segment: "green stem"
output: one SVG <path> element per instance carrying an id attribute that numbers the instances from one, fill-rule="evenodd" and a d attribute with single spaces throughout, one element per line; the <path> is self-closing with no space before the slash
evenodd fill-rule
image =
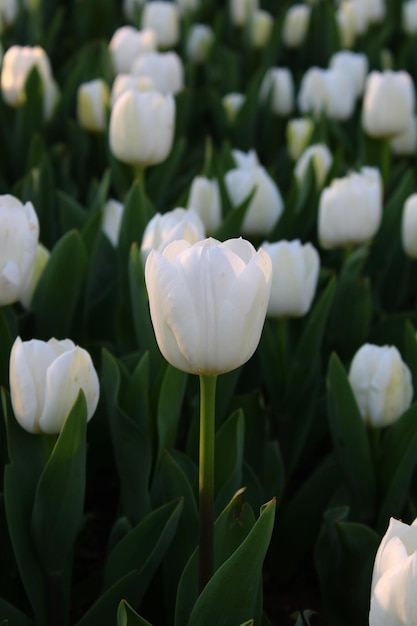
<path id="1" fill-rule="evenodd" d="M 145 167 L 139 166 L 135 166 L 134 169 L 134 177 L 135 181 L 139 183 L 139 184 L 145 194 Z"/>
<path id="2" fill-rule="evenodd" d="M 213 574 L 214 566 L 214 552 L 213 548 L 214 536 L 214 451 L 215 429 L 215 397 L 217 376 L 200 375 L 200 442 L 199 465 L 199 591 L 201 592 Z"/>
<path id="3" fill-rule="evenodd" d="M 288 349 L 287 344 L 287 318 L 284 317 L 276 319 L 277 354 L 277 383 L 279 386 L 279 394 L 285 394 L 286 389 L 287 377 L 288 357 L 287 353 Z"/>

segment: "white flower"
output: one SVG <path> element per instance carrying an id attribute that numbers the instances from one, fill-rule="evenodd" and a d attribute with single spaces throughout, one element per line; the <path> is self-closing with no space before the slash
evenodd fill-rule
<path id="1" fill-rule="evenodd" d="M 348 50 L 344 50 L 336 53 L 330 58 L 329 67 L 345 73 L 351 81 L 355 97 L 358 97 L 362 95 L 368 70 L 368 59 L 366 55 L 362 53 L 356 53 Z"/>
<path id="2" fill-rule="evenodd" d="M 202 375 L 218 375 L 232 370 L 244 364 L 253 354 L 259 342 L 269 299 L 271 283 L 271 261 L 267 253 L 262 250 L 256 251 L 250 243 L 242 239 L 232 239 L 222 243 L 213 239 L 207 239 L 192 245 L 184 241 L 175 241 L 165 248 L 163 253 L 153 250 L 148 257 L 145 268 L 145 276 L 151 315 L 157 341 L 162 354 L 174 367 L 187 372 Z"/>
<path id="3" fill-rule="evenodd" d="M 402 26 L 405 33 L 412 36 L 417 33 L 417 0 L 410 0 L 402 3 Z"/>
<path id="4" fill-rule="evenodd" d="M 197 212 L 204 224 L 206 233 L 210 235 L 216 232 L 221 223 L 222 218 L 221 201 L 219 186 L 217 180 L 211 180 L 202 176 L 197 176 L 192 180 L 187 204 L 187 208 Z"/>
<path id="5" fill-rule="evenodd" d="M 149 29 L 139 30 L 130 25 L 126 25 L 119 28 L 115 31 L 109 43 L 109 50 L 116 74 L 125 73 L 129 73 L 134 61 L 139 55 L 155 51 L 157 47 L 156 36 L 153 30 Z"/>
<path id="6" fill-rule="evenodd" d="M 132 74 L 140 78 L 149 77 L 155 86 L 157 90 L 164 94 L 170 93 L 175 94 L 182 90 L 184 86 L 184 70 L 182 61 L 177 53 L 171 51 L 167 52 L 153 52 L 141 55 L 136 59 L 132 66 Z"/>
<path id="7" fill-rule="evenodd" d="M 324 183 L 333 162 L 333 157 L 328 147 L 324 144 L 313 144 L 307 148 L 301 155 L 295 165 L 294 170 L 294 174 L 299 184 L 302 185 L 307 173 L 310 163 L 312 164 L 318 188 L 321 188 Z"/>
<path id="8" fill-rule="evenodd" d="M 107 108 L 110 102 L 110 91 L 106 82 L 101 79 L 95 79 L 81 84 L 78 89 L 77 94 L 77 116 L 79 124 L 87 130 L 94 132 L 103 132 L 106 128 L 107 118 L 106 114 Z"/>
<path id="9" fill-rule="evenodd" d="M 195 63 L 204 63 L 208 57 L 214 41 L 214 33 L 211 27 L 205 24 L 196 23 L 191 26 L 187 40 L 187 57 Z"/>
<path id="10" fill-rule="evenodd" d="M 119 238 L 121 224 L 123 216 L 124 204 L 112 198 L 105 203 L 103 210 L 102 223 L 102 229 L 114 247 L 117 247 Z"/>
<path id="11" fill-rule="evenodd" d="M 339 120 L 346 120 L 352 116 L 355 106 L 356 101 L 354 88 L 348 76 L 341 71 L 333 69 L 323 69 L 313 66 L 307 70 L 302 79 L 298 96 L 298 104 L 299 108 L 302 113 L 311 113 L 316 120 L 320 115 L 324 114 L 329 118 Z"/>
<path id="12" fill-rule="evenodd" d="M 294 83 L 291 71 L 287 68 L 275 67 L 271 67 L 266 72 L 260 88 L 260 99 L 265 102 L 271 93 L 271 109 L 275 115 L 286 116 L 290 114 L 294 107 Z"/>
<path id="13" fill-rule="evenodd" d="M 297 48 L 304 42 L 308 29 L 310 21 L 311 7 L 308 5 L 299 3 L 292 6 L 286 12 L 283 25 L 282 38 L 285 45 L 290 48 Z"/>
<path id="14" fill-rule="evenodd" d="M 259 7 L 259 0 L 229 0 L 230 17 L 233 25 L 237 27 L 243 27 L 250 19 L 253 14 Z"/>
<path id="15" fill-rule="evenodd" d="M 298 159 L 307 146 L 309 142 L 314 129 L 314 122 L 309 118 L 295 118 L 288 121 L 286 128 L 287 147 L 290 158 L 294 161 Z"/>
<path id="16" fill-rule="evenodd" d="M 407 72 L 387 70 L 383 72 L 374 71 L 369 74 L 366 82 L 362 115 L 362 124 L 366 133 L 373 137 L 390 137 L 403 131 L 414 113 L 415 99 L 414 85 L 411 77 Z"/>
<path id="17" fill-rule="evenodd" d="M 231 92 L 222 97 L 222 104 L 225 111 L 227 117 L 230 122 L 233 122 L 238 114 L 245 101 L 245 95 L 241 93 L 237 92 Z"/>
<path id="18" fill-rule="evenodd" d="M 99 398 L 99 381 L 89 353 L 75 344 L 69 338 L 59 341 L 53 338 L 46 342 L 38 340 L 23 341 L 18 336 L 12 347 L 10 358 L 10 390 L 12 406 L 16 419 L 23 428 L 32 433 L 45 433 L 52 434 L 59 433 L 70 410 L 80 390 L 84 392 L 87 406 L 88 420 L 94 414 Z"/>
<path id="19" fill-rule="evenodd" d="M 178 5 L 167 1 L 159 0 L 155 0 L 145 4 L 142 11 L 141 24 L 142 28 L 147 28 L 152 29 L 156 33 L 158 48 L 167 48 L 175 46 L 179 40 L 180 13 Z"/>
<path id="20" fill-rule="evenodd" d="M 415 154 L 417 150 L 417 117 L 413 114 L 409 119 L 407 125 L 404 130 L 390 138 L 390 145 L 393 154 L 399 156 L 407 156 Z"/>

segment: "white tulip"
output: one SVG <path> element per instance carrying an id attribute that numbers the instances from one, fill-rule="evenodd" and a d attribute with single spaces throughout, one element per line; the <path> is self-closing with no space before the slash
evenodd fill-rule
<path id="1" fill-rule="evenodd" d="M 211 235 L 216 232 L 221 223 L 222 219 L 221 200 L 219 186 L 217 180 L 211 180 L 202 176 L 197 176 L 192 180 L 187 204 L 187 208 L 197 212 L 205 226 L 206 234 Z"/>
<path id="2" fill-rule="evenodd" d="M 405 33 L 411 36 L 417 34 L 417 0 L 409 0 L 402 3 L 402 27 Z"/>
<path id="3" fill-rule="evenodd" d="M 34 293 L 40 278 L 50 258 L 50 252 L 46 247 L 39 243 L 38 244 L 33 266 L 33 271 L 30 282 L 25 291 L 20 297 L 20 302 L 26 309 L 30 309 L 33 296 Z"/>
<path id="4" fill-rule="evenodd" d="M 271 317 L 297 317 L 304 316 L 310 309 L 316 290 L 320 266 L 320 260 L 318 252 L 310 243 L 302 244 L 299 240 L 289 241 L 282 240 L 274 243 L 263 242 L 262 247 L 270 256 L 272 263 L 272 276 L 271 293 L 267 311 L 267 315 Z"/>
<path id="5" fill-rule="evenodd" d="M 119 239 L 121 225 L 124 209 L 124 204 L 112 198 L 105 203 L 103 208 L 102 225 L 102 230 L 114 247 L 117 247 Z"/>
<path id="6" fill-rule="evenodd" d="M 107 108 L 110 102 L 110 91 L 106 82 L 102 79 L 95 79 L 81 84 L 78 89 L 77 94 L 77 118 L 80 125 L 88 131 L 97 132 L 101 132 L 105 131 L 107 122 Z"/>
<path id="7" fill-rule="evenodd" d="M 298 104 L 299 108 L 302 113 L 311 113 L 316 120 L 324 113 L 329 119 L 346 120 L 351 117 L 354 111 L 356 100 L 354 88 L 349 78 L 344 72 L 334 69 L 324 69 L 313 66 L 308 69 L 302 78 L 298 95 Z"/>
<path id="8" fill-rule="evenodd" d="M 255 11 L 259 9 L 259 0 L 229 0 L 229 6 L 231 21 L 234 26 L 238 27 L 242 27 L 250 21 L 251 17 Z"/>
<path id="9" fill-rule="evenodd" d="M 417 259 L 417 193 L 414 193 L 405 200 L 402 216 L 401 229 L 402 245 L 406 255 L 413 259 Z"/>
<path id="10" fill-rule="evenodd" d="M 309 5 L 298 3 L 300 4 L 295 4 L 288 9 L 284 18 L 282 34 L 282 38 L 285 45 L 290 48 L 297 48 L 304 42 L 308 29 L 310 21 L 311 8 Z"/>
<path id="11" fill-rule="evenodd" d="M 390 138 L 390 145 L 393 154 L 399 156 L 409 156 L 415 154 L 417 150 L 417 117 L 413 114 L 409 119 L 407 124 L 404 130 Z"/>
<path id="12" fill-rule="evenodd" d="M 112 108 L 119 96 L 130 89 L 134 89 L 138 91 L 158 91 L 154 81 L 148 76 L 136 76 L 132 74 L 118 74 L 115 78 L 112 86 L 110 99 Z"/>
<path id="13" fill-rule="evenodd" d="M 158 48 L 169 48 L 174 46 L 179 42 L 180 19 L 180 14 L 178 5 L 167 1 L 159 0 L 155 0 L 145 4 L 142 11 L 141 24 L 142 28 L 151 29 L 156 33 Z"/>
<path id="14" fill-rule="evenodd" d="M 214 33 L 211 27 L 205 24 L 196 23 L 191 26 L 187 40 L 187 56 L 193 63 L 203 63 L 206 61 L 212 47 L 214 40 Z"/>
<path id="15" fill-rule="evenodd" d="M 165 95 L 155 91 L 141 92 L 131 89 L 125 92 L 117 99 L 111 112 L 109 131 L 109 139 L 111 151 L 121 161 L 137 166 L 145 166 L 159 163 L 165 160 L 171 150 L 174 136 L 175 116 L 175 102 L 171 94 Z"/>
<path id="16" fill-rule="evenodd" d="M 84 392 L 86 400 L 88 419 L 94 414 L 99 398 L 99 381 L 89 353 L 81 347 L 77 346 L 69 339 L 59 341 L 53 338 L 46 342 L 38 340 L 23 341 L 18 336 L 12 347 L 10 358 L 10 392 L 13 411 L 18 422 L 27 432 L 54 434 L 59 433 L 69 412 L 80 390 Z"/>
<path id="17" fill-rule="evenodd" d="M 177 240 L 185 240 L 192 244 L 204 239 L 206 235 L 204 224 L 197 212 L 180 207 L 162 214 L 158 213 L 154 215 L 148 223 L 143 234 L 141 245 L 141 251 L 142 259 L 144 264 L 152 249 L 156 249 L 161 253 L 170 242 Z"/>
<path id="18" fill-rule="evenodd" d="M 125 73 L 130 73 L 133 62 L 139 55 L 155 51 L 157 47 L 156 35 L 153 30 L 149 29 L 139 30 L 131 25 L 127 25 L 119 28 L 115 31 L 109 43 L 109 50 L 116 74 Z"/>
<path id="19" fill-rule="evenodd" d="M 374 71 L 369 74 L 366 81 L 362 114 L 362 125 L 365 132 L 372 137 L 390 137 L 403 131 L 406 127 L 408 122 L 414 113 L 415 99 L 415 90 L 411 76 L 407 72 L 387 70 L 383 72 Z"/>
<path id="20" fill-rule="evenodd" d="M 140 78 L 149 77 L 156 87 L 156 90 L 164 94 L 170 93 L 175 94 L 182 90 L 184 86 L 184 69 L 182 61 L 177 53 L 171 51 L 167 52 L 153 52 L 141 55 L 135 60 L 132 66 L 132 74 Z"/>
<path id="21" fill-rule="evenodd" d="M 270 103 L 272 112 L 277 115 L 282 116 L 287 116 L 293 111 L 294 105 L 294 80 L 291 72 L 288 68 L 274 67 L 270 67 L 266 72 L 260 88 L 260 98 L 263 102 L 267 101 L 271 93 L 271 98 Z"/>
<path id="22" fill-rule="evenodd" d="M 224 109 L 229 122 L 233 122 L 238 114 L 245 101 L 245 95 L 241 93 L 237 92 L 231 92 L 222 97 L 222 105 Z"/>
<path id="23" fill-rule="evenodd" d="M 290 158 L 294 161 L 296 161 L 307 147 L 314 129 L 314 122 L 309 118 L 295 118 L 288 121 L 286 128 L 287 147 Z"/>
<path id="24" fill-rule="evenodd" d="M 270 38 L 272 31 L 274 22 L 274 18 L 267 10 L 258 9 L 251 15 L 250 28 L 250 40 L 252 47 L 257 49 L 262 48 L 266 45 Z"/>
<path id="25" fill-rule="evenodd" d="M 331 184 L 322 191 L 319 202 L 318 229 L 318 236 L 321 248 L 328 249 L 343 246 L 349 246 L 367 242 L 373 238 L 378 230 L 382 219 L 382 182 L 378 168 L 365 167 L 359 172 L 354 172 L 345 177 L 332 180 Z"/>
<path id="26" fill-rule="evenodd" d="M 27 291 L 31 283 L 37 251 L 39 235 L 39 223 L 37 215 L 31 202 L 23 203 L 12 195 L 0 195 L 0 306 L 8 305 L 19 300 Z"/>
<path id="27" fill-rule="evenodd" d="M 391 517 L 387 531 L 381 541 L 375 558 L 372 581 L 369 620 L 369 626 L 413 626 L 417 620 L 417 598 L 415 591 L 417 584 L 417 519 L 409 525 Z"/>
<path id="28" fill-rule="evenodd" d="M 329 62 L 329 67 L 340 71 L 348 76 L 352 84 L 355 97 L 360 97 L 363 92 L 368 71 L 368 59 L 366 55 L 362 53 L 353 52 L 348 50 L 343 50 L 332 55 Z"/>
<path id="29" fill-rule="evenodd" d="M 214 239 L 207 239 L 192 245 L 184 241 L 175 241 L 165 248 L 162 254 L 154 249 L 150 254 L 145 265 L 145 276 L 152 320 L 158 345 L 164 357 L 175 367 L 186 372 L 202 375 L 218 375 L 232 370 L 244 364 L 253 354 L 259 342 L 269 299 L 271 284 L 271 261 L 267 253 L 262 250 L 256 251 L 248 241 L 241 239 L 232 239 L 222 243 Z"/>
<path id="30" fill-rule="evenodd" d="M 297 161 L 294 168 L 294 174 L 299 184 L 302 185 L 305 179 L 309 167 L 311 162 L 313 168 L 318 189 L 322 187 L 333 162 L 333 157 L 328 147 L 324 144 L 314 144 L 306 148 Z"/>
<path id="31" fill-rule="evenodd" d="M 379 346 L 371 344 L 364 344 L 355 354 L 351 363 L 348 377 L 362 418 L 366 425 L 376 428 L 382 428 L 396 421 L 411 404 L 413 393 L 412 380 L 409 368 L 403 361 L 399 352 L 395 346 Z"/>
<path id="32" fill-rule="evenodd" d="M 234 149 L 233 155 L 239 167 L 226 172 L 224 180 L 230 200 L 234 206 L 239 206 L 250 194 L 254 189 L 254 194 L 247 209 L 242 225 L 242 233 L 246 235 L 259 235 L 264 236 L 268 235 L 281 216 L 284 209 L 283 199 L 276 183 L 264 168 L 258 164 L 256 154 L 252 151 L 246 154 Z"/>

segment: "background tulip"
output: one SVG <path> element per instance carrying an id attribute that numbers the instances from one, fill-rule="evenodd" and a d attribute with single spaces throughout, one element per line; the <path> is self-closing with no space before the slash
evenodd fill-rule
<path id="1" fill-rule="evenodd" d="M 376 555 L 373 572 L 369 621 L 369 626 L 390 626 L 411 625 L 415 623 L 417 612 L 417 597 L 414 590 L 417 584 L 417 518 L 409 525 L 391 517 L 388 529 L 380 544 Z"/>
<path id="2" fill-rule="evenodd" d="M 157 213 L 148 223 L 143 234 L 141 246 L 141 254 L 144 263 L 152 249 L 156 249 L 162 252 L 167 245 L 173 241 L 179 239 L 194 243 L 205 238 L 205 231 L 204 224 L 197 212 L 179 207 L 163 214 Z"/>
<path id="3" fill-rule="evenodd" d="M 197 212 L 205 226 L 206 233 L 210 235 L 214 233 L 220 225 L 222 220 L 221 201 L 219 186 L 217 180 L 211 180 L 202 176 L 198 176 L 193 179 L 191 185 L 187 204 L 187 208 Z"/>
<path id="4" fill-rule="evenodd" d="M 323 113 L 331 119 L 342 120 L 348 119 L 352 116 L 356 102 L 355 93 L 352 83 L 348 76 L 344 72 L 334 69 L 324 69 L 317 67 L 310 67 L 302 78 L 298 95 L 298 104 L 299 108 L 302 113 L 311 113 L 317 120 Z"/>
<path id="5" fill-rule="evenodd" d="M 271 317 L 299 317 L 305 315 L 310 308 L 316 289 L 320 266 L 320 260 L 318 252 L 310 243 L 302 244 L 299 240 L 289 241 L 282 240 L 274 243 L 264 242 L 261 247 L 270 255 L 272 263 L 272 274 L 271 293 L 267 311 L 267 315 Z"/>
<path id="6" fill-rule="evenodd" d="M 399 352 L 395 346 L 379 346 L 365 343 L 354 355 L 349 372 L 349 381 L 356 399 L 362 417 L 365 423 L 374 427 L 384 427 L 394 422 L 410 406 L 413 395 L 413 390 L 410 370 L 403 361 Z"/>
<path id="7" fill-rule="evenodd" d="M 324 144 L 314 144 L 310 146 L 302 153 L 294 167 L 294 174 L 299 184 L 302 185 L 307 173 L 310 163 L 312 164 L 318 188 L 321 188 L 324 183 L 333 162 L 333 157 L 328 147 Z"/>
<path id="8" fill-rule="evenodd" d="M 113 34 L 108 47 L 116 74 L 123 73 L 129 73 L 134 61 L 139 55 L 151 52 L 157 49 L 156 35 L 154 31 L 150 29 L 139 30 L 130 25 L 126 25 L 117 29 Z"/>
<path id="9" fill-rule="evenodd" d="M 145 166 L 155 164 L 165 160 L 171 150 L 174 132 L 175 114 L 175 103 L 171 94 L 165 96 L 158 92 L 139 92 L 130 88 L 117 99 L 111 112 L 109 132 L 110 147 L 114 155 L 121 161 L 138 166 Z"/>
<path id="10" fill-rule="evenodd" d="M 404 71 L 395 71 L 387 70 L 383 72 L 372 71 L 366 81 L 362 113 L 362 125 L 365 132 L 372 137 L 390 137 L 404 130 L 407 126 L 409 120 L 414 113 L 415 99 L 415 92 L 413 82 L 410 75 Z"/>
<path id="11" fill-rule="evenodd" d="M 10 388 L 11 400 L 15 416 L 20 425 L 28 432 L 54 434 L 59 433 L 68 414 L 81 388 L 86 398 L 88 420 L 94 414 L 99 398 L 99 381 L 89 353 L 75 344 L 69 339 L 59 341 L 53 338 L 46 342 L 38 340 L 23 341 L 18 336 L 13 345 L 10 356 Z"/>
<path id="12" fill-rule="evenodd" d="M 121 202 L 114 199 L 109 199 L 105 204 L 103 210 L 102 225 L 102 229 L 115 248 L 117 247 L 124 208 L 124 204 Z"/>
<path id="13" fill-rule="evenodd" d="M 348 246 L 366 242 L 372 239 L 378 230 L 382 217 L 382 184 L 380 175 L 377 168 L 362 168 L 360 173 L 354 172 L 345 177 L 333 180 L 330 185 L 322 191 L 319 202 L 318 229 L 319 242 L 322 248 L 329 249 L 340 246 Z"/>
<path id="14" fill-rule="evenodd" d="M 287 124 L 286 129 L 287 147 L 290 158 L 294 161 L 300 156 L 307 146 L 309 142 L 314 129 L 314 124 L 312 120 L 306 117 L 307 118 L 298 118 L 290 120 Z"/>
<path id="15" fill-rule="evenodd" d="M 196 23 L 191 26 L 186 43 L 187 56 L 193 63 L 204 63 L 208 56 L 212 47 L 215 38 L 213 29 L 209 26 L 205 24 Z"/>
<path id="16" fill-rule="evenodd" d="M 285 45 L 290 48 L 297 48 L 302 44 L 306 36 L 310 21 L 311 7 L 305 4 L 297 3 L 289 8 L 286 13 L 283 24 L 282 38 Z"/>
<path id="17" fill-rule="evenodd" d="M 106 127 L 107 118 L 106 113 L 107 107 L 110 102 L 110 91 L 106 82 L 100 78 L 81 84 L 78 89 L 77 96 L 77 116 L 79 124 L 87 130 L 94 132 L 103 132 Z"/>
<path id="18" fill-rule="evenodd" d="M 250 32 L 250 41 L 253 48 L 257 49 L 264 47 L 270 39 L 274 22 L 273 16 L 268 11 L 260 9 L 258 9 L 251 15 Z"/>
<path id="19" fill-rule="evenodd" d="M 230 14 L 231 20 L 233 25 L 237 27 L 243 27 L 250 19 L 252 15 L 259 7 L 259 0 L 229 0 Z"/>
<path id="20" fill-rule="evenodd" d="M 175 241 L 165 248 L 162 254 L 155 250 L 150 253 L 145 266 L 145 276 L 152 320 L 158 345 L 164 357 L 176 368 L 194 374 L 214 376 L 233 370 L 247 361 L 253 354 L 259 342 L 270 294 L 272 266 L 268 254 L 262 250 L 256 251 L 250 243 L 242 239 L 232 239 L 222 243 L 213 239 L 207 239 L 192 245 L 184 241 Z"/>
<path id="21" fill-rule="evenodd" d="M 294 84 L 291 71 L 287 68 L 274 67 L 268 69 L 261 84 L 260 93 L 260 99 L 265 102 L 271 93 L 270 106 L 272 111 L 277 115 L 285 116 L 290 114 L 294 107 Z"/>
<path id="22" fill-rule="evenodd" d="M 20 298 L 20 302 L 26 309 L 30 309 L 32 298 L 40 278 L 47 264 L 50 257 L 50 252 L 46 247 L 39 243 L 38 244 L 30 282 L 27 288 Z"/>
<path id="23" fill-rule="evenodd" d="M 329 67 L 345 73 L 350 78 L 355 95 L 355 97 L 359 97 L 363 92 L 369 64 L 367 56 L 362 53 L 356 53 L 349 50 L 342 50 L 332 55 L 329 62 Z"/>
<path id="24" fill-rule="evenodd" d="M 149 2 L 145 4 L 142 11 L 141 22 L 142 28 L 153 30 L 156 34 L 158 48 L 167 48 L 175 46 L 179 40 L 179 35 L 180 15 L 178 6 L 171 2 L 156 0 L 158 1 Z"/>
<path id="25" fill-rule="evenodd" d="M 184 70 L 182 62 L 179 56 L 173 51 L 163 53 L 153 52 L 141 55 L 135 60 L 132 66 L 132 74 L 138 77 L 149 77 L 156 87 L 156 90 L 164 94 L 170 93 L 174 94 L 182 90 L 184 85 Z"/>
<path id="26" fill-rule="evenodd" d="M 402 216 L 401 229 L 402 243 L 404 251 L 410 258 L 417 259 L 417 193 L 414 193 L 406 199 L 403 210 Z"/>
<path id="27" fill-rule="evenodd" d="M 39 232 L 39 224 L 37 215 L 31 202 L 23 204 L 18 199 L 11 195 L 0 195 L 0 305 L 7 305 L 20 299 L 27 291 L 31 282 L 38 244 Z"/>

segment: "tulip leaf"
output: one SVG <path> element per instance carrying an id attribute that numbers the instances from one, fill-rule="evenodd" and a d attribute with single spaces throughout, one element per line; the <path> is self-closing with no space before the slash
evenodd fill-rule
<path id="1" fill-rule="evenodd" d="M 127 195 L 124 203 L 124 207 L 119 236 L 118 251 L 120 259 L 121 267 L 126 267 L 127 265 L 132 244 L 135 243 L 140 246 L 143 234 L 147 224 L 154 214 L 154 209 L 149 199 L 145 194 L 143 187 L 140 181 L 135 181 L 132 185 Z"/>
<path id="2" fill-rule="evenodd" d="M 358 507 L 361 516 L 365 519 L 372 518 L 375 508 L 375 497 L 376 493 L 375 474 L 365 426 L 361 416 L 344 368 L 335 353 L 330 357 L 327 382 L 327 393 L 329 426 L 335 452 L 347 484 L 352 495 L 354 504 Z"/>
<path id="3" fill-rule="evenodd" d="M 230 500 L 233 494 L 242 487 L 242 472 L 244 445 L 244 440 L 245 424 L 243 412 L 239 410 L 231 415 L 222 425 L 216 434 L 215 443 L 215 464 L 214 486 L 216 497 L 215 509 L 217 514 L 221 512 Z"/>
<path id="4" fill-rule="evenodd" d="M 165 207 L 175 201 L 176 196 L 175 189 L 178 184 L 178 176 L 177 178 L 178 169 L 182 162 L 187 145 L 184 137 L 177 138 L 174 144 L 167 159 L 160 163 L 155 165 L 149 172 L 147 180 L 148 191 L 155 204 L 157 211 L 163 212 Z M 181 97 L 181 94 L 177 94 L 177 98 Z M 149 215 L 149 218 L 153 215 Z"/>
<path id="5" fill-rule="evenodd" d="M 269 544 L 273 528 L 275 512 L 275 499 L 263 506 L 259 518 L 245 539 L 230 557 L 216 571 L 201 593 L 196 602 L 189 619 L 188 626 L 208 626 L 214 624 L 218 626 L 228 626 L 232 623 L 236 623 L 253 618 L 255 622 L 260 620 L 261 614 L 259 610 L 259 590 L 262 579 L 262 566 Z"/>
<path id="6" fill-rule="evenodd" d="M 13 415 L 8 397 L 4 389 L 1 389 L 2 407 L 7 427 L 7 435 L 10 464 L 6 466 L 4 473 L 4 503 L 9 534 L 20 576 L 25 590 L 30 602 L 37 623 L 46 623 L 46 593 L 45 580 L 39 556 L 32 541 L 30 523 L 34 498 L 38 480 L 44 466 L 45 458 L 44 442 L 40 436 L 29 433 L 22 429 Z"/>
<path id="7" fill-rule="evenodd" d="M 17 608 L 2 598 L 0 598 L 0 613 L 2 621 L 0 622 L 0 626 L 4 626 L 10 623 L 11 626 L 35 626 L 33 621 L 29 618 Z"/>
<path id="8" fill-rule="evenodd" d="M 75 315 L 80 298 L 87 267 L 87 259 L 85 249 L 80 234 L 74 231 L 70 231 L 61 238 L 52 251 L 48 262 L 41 276 L 34 293 L 31 307 L 34 317 L 34 333 L 37 338 L 48 340 L 52 337 L 66 337 L 71 335 Z"/>
<path id="9" fill-rule="evenodd" d="M 149 622 L 136 613 L 129 603 L 124 600 L 122 600 L 119 605 L 117 613 L 117 626 L 152 626 Z"/>
<path id="10" fill-rule="evenodd" d="M 12 327 L 16 325 L 14 317 L 12 307 L 0 307 L 0 344 L 2 347 L 2 353 L 0 357 L 0 386 L 6 388 L 8 387 L 9 377 L 9 357 L 14 337 L 17 333 L 15 328 Z"/>
<path id="11" fill-rule="evenodd" d="M 379 511 L 377 527 L 382 532 L 387 526 L 391 516 L 401 518 L 409 492 L 410 484 L 417 462 L 417 404 L 413 404 L 395 423 L 390 426 L 384 436 L 379 463 L 379 490 L 381 494 L 381 502 Z"/>
<path id="12" fill-rule="evenodd" d="M 277 572 L 278 579 L 283 582 L 288 582 L 299 568 L 308 551 L 312 549 L 317 537 L 321 522 L 323 513 L 341 480 L 339 465 L 333 454 L 324 459 L 304 482 L 286 506 L 279 511 L 276 526 L 276 530 L 271 548 L 272 557 L 279 565 Z M 308 524 L 304 523 L 306 512 L 308 512 Z"/>
<path id="13" fill-rule="evenodd" d="M 89 214 L 83 206 L 68 194 L 62 191 L 57 192 L 61 227 L 64 232 L 74 229 L 81 230 L 88 219 Z"/>
<path id="14" fill-rule="evenodd" d="M 243 202 L 239 205 L 233 208 L 225 217 L 222 223 L 214 235 L 215 239 L 222 241 L 239 236 L 241 233 L 241 227 L 247 211 L 252 200 L 256 192 L 256 188 L 254 188 Z"/>
<path id="15" fill-rule="evenodd" d="M 34 500 L 31 524 L 34 541 L 46 572 L 50 574 L 62 573 L 67 565 L 77 536 L 81 526 L 83 513 L 86 475 L 86 437 L 87 409 L 84 393 L 80 391 L 78 397 L 66 419 L 50 456 L 38 483 Z"/>
<path id="16" fill-rule="evenodd" d="M 416 332 L 413 326 L 408 319 L 405 324 L 404 335 L 404 359 L 410 370 L 412 377 L 412 383 L 414 392 L 413 394 L 413 398 L 416 399 L 417 391 L 417 339 Z"/>
<path id="17" fill-rule="evenodd" d="M 157 372 L 162 362 L 162 357 L 155 338 L 155 335 L 150 316 L 148 297 L 144 276 L 144 271 L 143 262 L 137 244 L 133 244 L 131 248 L 129 259 L 129 284 L 130 290 L 133 322 L 138 349 L 149 350 L 153 372 Z"/>
<path id="18" fill-rule="evenodd" d="M 368 624 L 370 586 L 375 556 L 380 539 L 378 534 L 366 525 L 347 521 L 348 508 L 344 507 L 330 510 L 326 512 L 316 547 L 315 554 L 316 569 L 319 576 L 321 593 L 328 622 L 342 626 L 349 626 L 353 624 L 364 625 Z"/>
<path id="19" fill-rule="evenodd" d="M 139 575 L 135 598 L 136 607 L 138 606 L 156 570 L 165 554 L 167 549 L 175 534 L 181 514 L 184 500 L 180 499 L 169 503 L 153 511 L 138 524 L 118 543 L 114 547 L 107 559 L 104 572 L 103 590 L 107 590 L 131 571 L 137 571 Z"/>
<path id="20" fill-rule="evenodd" d="M 161 385 L 158 391 L 157 414 L 158 450 L 157 460 L 159 461 L 166 447 L 169 451 L 174 445 L 177 432 L 179 419 L 181 415 L 181 409 L 184 396 L 187 379 L 187 374 L 167 364 L 163 374 Z"/>
<path id="21" fill-rule="evenodd" d="M 214 570 L 216 571 L 226 560 L 230 558 L 245 539 L 255 523 L 255 518 L 251 507 L 243 499 L 244 490 L 240 489 L 233 497 L 217 519 L 214 526 Z M 190 558 L 184 570 L 178 586 L 175 617 L 175 626 L 188 626 L 189 618 L 198 597 L 198 547 Z"/>
<path id="22" fill-rule="evenodd" d="M 16 169 L 22 173 L 26 171 L 26 161 L 28 153 L 27 148 L 33 135 L 42 130 L 44 123 L 44 114 L 43 110 L 44 94 L 44 89 L 41 76 L 35 63 L 27 74 L 24 88 L 26 95 L 24 102 L 17 108 L 16 113 L 13 141 L 11 145 L 11 155 Z"/>
<path id="23" fill-rule="evenodd" d="M 129 381 L 127 372 L 122 378 L 122 370 L 115 358 L 105 349 L 103 355 L 103 386 L 108 408 L 109 424 L 115 459 L 120 480 L 120 495 L 123 512 L 132 522 L 136 523 L 150 512 L 149 484 L 152 460 L 151 443 L 148 428 L 148 408 L 147 403 L 149 379 L 148 366 L 148 359 L 145 355 L 139 363 Z M 134 394 L 129 413 L 120 404 L 120 399 L 128 400 Z"/>

